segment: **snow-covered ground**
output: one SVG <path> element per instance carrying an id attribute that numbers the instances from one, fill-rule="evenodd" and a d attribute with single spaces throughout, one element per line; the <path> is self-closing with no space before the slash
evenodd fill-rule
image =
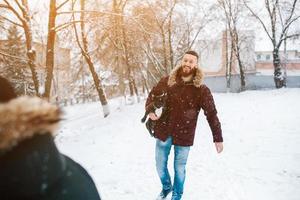
<path id="1" fill-rule="evenodd" d="M 187 166 L 187 175 L 183 200 L 300 200 L 300 88 L 259 91 L 249 91 L 237 94 L 214 94 L 215 100 L 222 125 L 224 141 L 224 152 L 218 155 L 215 151 L 210 130 L 203 113 L 200 113 L 196 134 L 195 143 L 191 149 Z M 66 115 L 56 139 L 59 149 L 84 166 L 92 176 L 104 200 L 154 200 L 161 188 L 159 180 L 155 170 L 154 155 L 155 140 L 149 136 L 140 120 L 144 112 L 143 108 L 144 102 L 129 106 L 120 106 L 120 101 L 116 99 L 110 102 L 112 114 L 107 118 L 102 118 L 101 107 L 99 103 L 92 103 L 65 108 Z M 171 155 L 170 166 L 170 171 L 173 172 Z"/>

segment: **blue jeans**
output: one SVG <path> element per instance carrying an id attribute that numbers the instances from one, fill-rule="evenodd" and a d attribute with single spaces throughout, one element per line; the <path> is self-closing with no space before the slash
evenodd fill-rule
<path id="1" fill-rule="evenodd" d="M 172 200 L 180 200 L 183 193 L 183 189 L 184 185 L 186 171 L 185 168 L 190 148 L 189 146 L 182 146 L 174 145 L 174 173 L 175 171 L 173 186 Z M 168 163 L 168 158 L 172 145 L 172 137 L 168 137 L 166 141 L 164 142 L 158 139 L 156 141 L 155 157 L 156 161 L 156 169 L 162 184 L 163 190 L 167 190 L 171 188 L 172 188 L 172 184 L 168 169 L 167 167 Z"/>

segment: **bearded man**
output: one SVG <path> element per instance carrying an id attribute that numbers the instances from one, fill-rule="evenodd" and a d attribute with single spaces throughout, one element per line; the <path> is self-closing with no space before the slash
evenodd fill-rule
<path id="1" fill-rule="evenodd" d="M 223 142 L 221 125 L 217 116 L 217 112 L 210 89 L 203 83 L 203 72 L 198 66 L 198 54 L 194 51 L 186 51 L 181 61 L 181 65 L 177 67 L 171 72 L 169 76 L 162 78 L 156 86 L 150 92 L 146 102 L 146 107 L 154 101 L 153 97 L 166 93 L 167 97 L 166 108 L 167 106 L 167 117 L 160 118 L 153 112 L 148 113 L 149 118 L 156 121 L 154 129 L 154 135 L 156 138 L 155 157 L 156 163 L 156 169 L 162 185 L 162 190 L 157 199 L 165 199 L 172 191 L 172 196 L 171 200 L 179 200 L 182 198 L 186 171 L 186 165 L 190 148 L 193 145 L 198 116 L 201 109 L 203 110 L 212 132 L 213 140 L 217 152 L 221 153 L 223 149 Z M 174 149 L 174 176 L 173 185 L 171 180 L 167 165 L 170 151 L 173 145 Z"/>

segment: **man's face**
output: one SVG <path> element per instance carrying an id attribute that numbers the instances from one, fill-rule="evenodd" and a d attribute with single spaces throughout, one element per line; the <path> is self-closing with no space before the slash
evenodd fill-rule
<path id="1" fill-rule="evenodd" d="M 182 59 L 181 63 L 182 71 L 182 75 L 184 76 L 188 76 L 193 73 L 194 69 L 197 65 L 197 57 L 193 55 L 189 54 L 185 54 Z"/>

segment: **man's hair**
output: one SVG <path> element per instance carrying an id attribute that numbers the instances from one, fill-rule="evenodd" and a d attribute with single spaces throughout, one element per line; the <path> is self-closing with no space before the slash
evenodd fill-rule
<path id="1" fill-rule="evenodd" d="M 190 51 L 185 52 L 185 54 L 189 54 L 197 57 L 197 61 L 199 59 L 199 55 L 197 54 L 198 53 L 192 50 L 188 50 Z"/>

